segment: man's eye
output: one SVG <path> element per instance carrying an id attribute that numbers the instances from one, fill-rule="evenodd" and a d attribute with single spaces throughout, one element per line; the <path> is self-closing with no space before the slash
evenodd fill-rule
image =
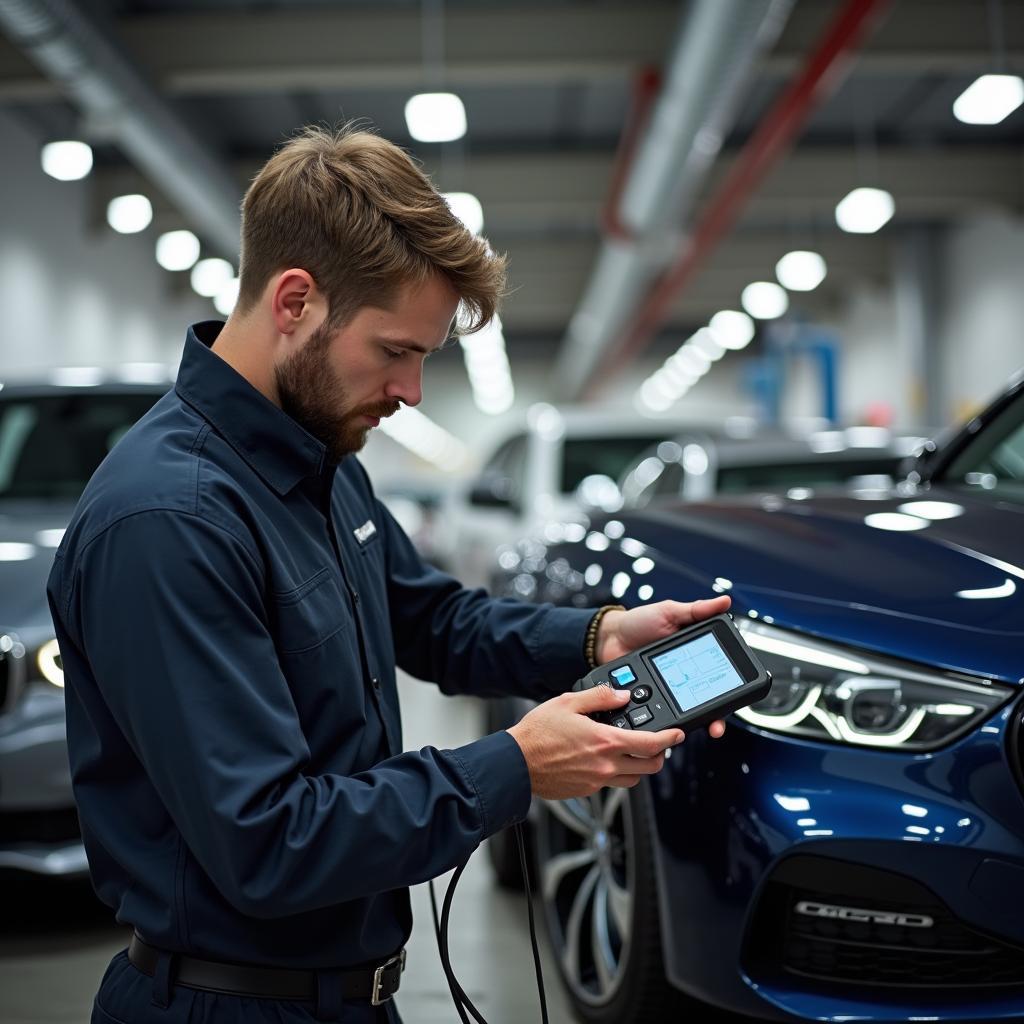
<path id="1" fill-rule="evenodd" d="M 402 358 L 405 354 L 405 350 L 398 350 L 386 347 L 384 349 L 388 359 L 397 359 Z"/>

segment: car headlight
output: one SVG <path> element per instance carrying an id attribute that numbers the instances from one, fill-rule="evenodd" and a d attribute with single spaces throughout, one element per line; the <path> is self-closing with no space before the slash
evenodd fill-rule
<path id="1" fill-rule="evenodd" d="M 43 644 L 36 653 L 36 664 L 40 674 L 45 680 L 60 688 L 64 688 L 64 676 L 61 658 L 56 638 L 54 638 Z"/>
<path id="2" fill-rule="evenodd" d="M 910 751 L 932 750 L 965 734 L 1012 697 L 1014 691 L 1005 685 L 919 669 L 911 665 L 845 648 L 747 619 L 736 623 L 773 676 L 773 687 L 766 698 L 735 713 L 740 719 L 758 727 L 808 739 L 854 745 Z"/>

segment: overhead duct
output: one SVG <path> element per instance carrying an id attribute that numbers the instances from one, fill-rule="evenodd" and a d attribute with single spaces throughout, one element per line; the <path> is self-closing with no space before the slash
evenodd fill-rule
<path id="1" fill-rule="evenodd" d="M 601 356 L 626 327 L 653 280 L 672 260 L 682 241 L 678 229 L 688 216 L 698 190 L 729 129 L 758 57 L 773 45 L 793 5 L 793 0 L 694 0 L 682 22 L 665 77 L 665 85 L 623 187 L 615 221 L 625 229 L 626 236 L 606 239 L 562 346 L 556 376 L 560 397 L 577 397 Z"/>
<path id="2" fill-rule="evenodd" d="M 233 260 L 237 258 L 240 236 L 239 187 L 223 164 L 217 160 L 184 120 L 169 106 L 95 20 L 72 0 L 0 0 L 0 28 L 48 75 L 60 84 L 94 125 L 99 126 L 162 191 L 215 250 Z"/>

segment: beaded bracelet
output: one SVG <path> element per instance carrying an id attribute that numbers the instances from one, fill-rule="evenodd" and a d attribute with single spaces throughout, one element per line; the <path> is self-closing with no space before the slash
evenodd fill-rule
<path id="1" fill-rule="evenodd" d="M 594 615 L 589 624 L 585 635 L 584 648 L 584 654 L 588 668 L 592 669 L 597 667 L 597 640 L 601 621 L 606 614 L 611 611 L 625 611 L 625 607 L 621 605 L 607 605 L 601 607 Z"/>

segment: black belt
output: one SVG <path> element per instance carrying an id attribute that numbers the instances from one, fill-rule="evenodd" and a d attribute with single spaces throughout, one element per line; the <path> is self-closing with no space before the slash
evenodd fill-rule
<path id="1" fill-rule="evenodd" d="M 128 950 L 128 958 L 132 965 L 149 976 L 154 976 L 161 954 L 173 957 L 172 981 L 176 984 L 189 988 L 231 995 L 284 1000 L 316 1001 L 318 992 L 317 971 L 224 963 L 161 950 L 146 943 L 137 934 L 132 937 Z M 381 965 L 329 971 L 340 980 L 341 996 L 346 999 L 368 999 L 375 1007 L 390 999 L 399 988 L 401 974 L 405 967 L 406 953 L 404 948 Z"/>

